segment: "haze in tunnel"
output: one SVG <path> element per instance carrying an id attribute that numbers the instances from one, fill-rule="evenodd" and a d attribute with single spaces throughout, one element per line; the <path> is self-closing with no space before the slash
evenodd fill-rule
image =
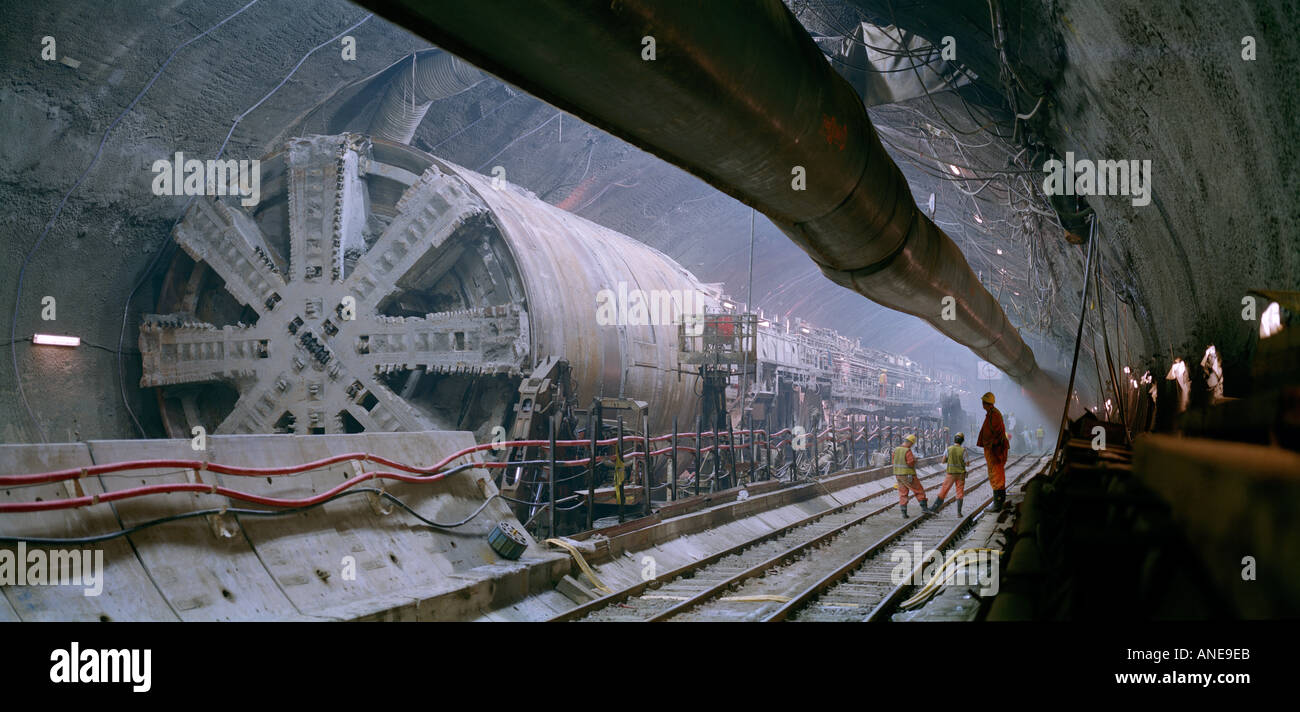
<path id="1" fill-rule="evenodd" d="M 854 44 L 855 26 L 904 27 L 936 47 L 955 39 L 971 84 L 868 109 L 922 209 L 948 232 L 1047 369 L 1068 370 L 1085 254 L 1059 211 L 1046 200 L 1035 177 L 1051 154 L 1155 156 L 1152 205 L 1140 209 L 1121 196 L 1092 198 L 1088 205 L 1099 214 L 1103 296 L 1115 358 L 1138 371 L 1163 371 L 1172 353 L 1198 354 L 1209 341 L 1219 346 L 1229 392 L 1247 380 L 1248 342 L 1240 333 L 1240 296 L 1252 286 L 1296 287 L 1296 246 L 1282 236 L 1297 219 L 1287 200 L 1260 200 L 1261 211 L 1243 215 L 1231 207 L 1243 195 L 1294 195 L 1296 177 L 1281 152 L 1245 150 L 1254 167 L 1235 164 L 1229 181 L 1212 158 L 1222 145 L 1289 145 L 1297 128 L 1283 119 L 1295 88 L 1269 64 L 1233 63 L 1229 83 L 1202 64 L 1217 53 L 1241 54 L 1237 27 L 1283 58 L 1296 48 L 1269 25 L 1269 5 L 1161 7 L 1066 8 L 1067 25 L 1007 6 L 1003 31 L 1015 39 L 1017 92 L 1014 120 L 997 59 L 979 38 L 992 32 L 986 12 L 950 15 L 941 3 L 904 9 L 866 2 L 788 2 L 790 10 L 824 48 Z M 171 249 L 169 233 L 186 200 L 151 195 L 146 159 L 182 150 L 197 156 L 214 154 L 229 133 L 226 156 L 261 156 L 287 137 L 368 123 L 350 111 L 374 112 L 388 83 L 372 81 L 430 44 L 376 17 L 350 31 L 360 49 L 354 61 L 339 61 L 332 46 L 297 60 L 367 16 L 347 3 L 304 2 L 294 21 L 257 4 L 178 54 L 119 124 L 104 132 L 182 39 L 181 24 L 207 27 L 208 13 L 194 6 L 157 10 L 133 7 L 90 23 L 69 8 L 20 8 L 10 14 L 17 34 L 51 24 L 73 28 L 61 45 L 77 65 L 43 62 L 37 53 L 14 45 L 5 103 L 13 108 L 4 144 L 9 226 L 5 282 L 16 297 L 17 272 L 65 192 L 69 201 L 27 266 L 15 334 L 37 331 L 41 296 L 59 294 L 59 325 L 91 346 L 76 353 L 14 352 L 53 439 L 139 434 L 122 400 L 147 421 L 151 410 L 136 391 L 135 324 L 156 300 L 158 251 Z M 739 299 L 749 290 L 749 209 L 683 171 L 491 77 L 459 93 L 432 102 L 411 143 L 478 171 L 501 165 L 509 179 L 551 203 L 654 246 Z M 884 309 L 822 279 L 813 264 L 761 214 L 754 222 L 753 305 L 771 314 L 798 316 L 877 346 L 976 374 L 974 357 L 915 318 Z M 1102 343 L 1083 344 L 1080 381 L 1097 401 Z M 9 442 L 40 439 L 23 409 L 10 409 L 0 430 Z M 1152 80 L 1156 26 L 1170 26 L 1181 40 L 1163 45 L 1177 60 Z M 1192 106 L 1221 106 L 1233 116 L 1193 122 Z M 62 101 L 66 88 L 96 86 L 74 105 Z M 103 150 L 82 183 L 68 193 L 104 137 Z M 91 275 L 69 275 L 69 265 L 96 265 Z M 17 399 L 12 368 L 0 382 Z M 827 61 L 846 74 L 848 54 Z M 1119 76 L 1138 76 L 1136 94 Z"/>

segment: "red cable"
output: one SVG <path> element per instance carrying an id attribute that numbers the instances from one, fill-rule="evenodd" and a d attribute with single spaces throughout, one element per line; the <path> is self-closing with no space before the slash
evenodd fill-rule
<path id="1" fill-rule="evenodd" d="M 549 440 L 519 440 L 475 445 L 455 452 L 430 467 L 417 467 L 369 453 L 345 453 L 302 464 L 277 467 L 244 467 L 197 460 L 171 459 L 133 460 L 39 473 L 16 475 L 0 475 L 0 486 L 17 486 L 50 483 L 119 472 L 144 469 L 175 469 L 204 471 L 240 477 L 287 476 L 320 469 L 344 462 L 361 460 L 419 475 L 413 476 L 384 471 L 374 471 L 353 477 L 324 494 L 304 499 L 271 498 L 217 486 L 196 483 L 149 485 L 95 495 L 40 502 L 16 502 L 0 503 L 0 512 L 29 512 L 73 508 L 155 494 L 186 492 L 220 494 L 239 500 L 273 506 L 295 507 L 316 503 L 361 482 L 376 478 L 415 483 L 434 482 L 446 476 L 441 471 L 454 460 L 484 450 L 514 447 L 535 447 L 549 449 Z M 734 450 L 748 445 L 738 445 L 733 441 L 725 445 L 716 442 L 712 445 L 698 449 L 680 445 L 678 450 L 690 452 L 698 457 L 717 449 Z M 788 427 L 774 433 L 759 429 L 735 431 L 743 436 L 763 433 L 769 446 L 775 436 L 777 446 L 790 439 L 778 437 L 791 431 Z M 472 463 L 474 467 L 499 469 L 516 466 L 509 461 Z M 590 464 L 591 457 L 572 460 L 557 461 L 557 465 L 577 466 Z M 575 447 L 591 445 L 588 440 L 556 441 L 556 446 Z M 623 456 L 625 461 L 646 458 L 644 451 L 632 451 Z M 610 446 L 619 442 L 615 437 L 597 441 L 597 446 Z M 672 447 L 649 451 L 651 457 L 671 453 Z M 645 436 L 624 435 L 623 441 L 646 441 Z M 650 442 L 669 440 L 671 435 L 649 438 Z M 597 456 L 596 462 L 613 461 L 613 456 Z M 710 431 L 698 435 L 717 438 L 720 434 Z M 679 433 L 677 437 L 694 438 L 697 433 Z"/>
<path id="2" fill-rule="evenodd" d="M 12 502 L 0 503 L 0 513 L 44 511 L 73 508 L 155 494 L 186 492 L 217 494 L 241 501 L 280 507 L 299 507 L 319 503 L 357 484 L 373 479 L 385 479 L 411 483 L 429 483 L 444 478 L 446 474 L 421 477 L 383 471 L 372 471 L 355 476 L 320 494 L 308 498 L 290 499 L 267 497 L 219 486 L 195 483 L 181 483 L 141 486 L 94 495 L 89 495 L 68 499 L 37 502 Z"/>

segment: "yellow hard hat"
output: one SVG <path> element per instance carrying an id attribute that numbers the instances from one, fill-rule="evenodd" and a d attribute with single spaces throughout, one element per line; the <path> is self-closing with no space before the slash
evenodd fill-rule
<path id="1" fill-rule="evenodd" d="M 909 434 L 903 439 L 910 443 L 915 443 L 917 439 L 914 434 Z"/>
<path id="2" fill-rule="evenodd" d="M 986 392 L 981 398 L 982 402 L 990 404 L 994 404 L 995 400 L 995 395 L 991 392 Z"/>
<path id="3" fill-rule="evenodd" d="M 955 439 L 963 439 L 964 441 L 964 434 L 960 432 L 959 432 L 955 434 Z"/>

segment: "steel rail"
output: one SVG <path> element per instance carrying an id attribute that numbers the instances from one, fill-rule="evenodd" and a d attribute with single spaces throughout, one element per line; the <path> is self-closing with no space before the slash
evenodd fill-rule
<path id="1" fill-rule="evenodd" d="M 855 571 L 868 559 L 876 555 L 883 548 L 909 532 L 921 522 L 910 522 L 888 534 L 837 569 L 823 577 L 791 599 L 771 614 L 764 618 L 764 622 L 780 622 L 788 619 L 791 614 L 800 609 L 815 597 L 838 584 Z M 983 511 L 992 500 L 991 495 L 983 501 L 953 527 L 943 541 L 947 542 L 979 513 Z M 1026 469 L 1012 480 L 1013 484 L 1019 481 L 1030 470 Z M 1010 466 L 1015 467 L 1031 455 L 1024 455 Z M 894 589 L 886 598 L 892 598 L 898 589 Z M 1041 455 L 1034 460 L 1035 464 L 1043 459 Z M 988 482 L 986 477 L 977 487 Z"/>
<path id="2" fill-rule="evenodd" d="M 882 620 L 893 611 L 897 604 L 905 600 L 905 593 L 915 586 L 907 581 L 918 580 L 921 573 L 932 557 L 924 557 L 903 582 L 899 584 L 869 613 L 866 620 L 872 622 Z M 933 548 L 936 552 L 944 550 L 963 532 L 967 529 L 992 501 L 992 496 L 984 500 L 952 528 L 944 538 Z M 1011 484 L 1016 484 L 1031 471 L 1027 470 L 1015 478 Z"/>
<path id="3" fill-rule="evenodd" d="M 736 574 L 645 620 L 649 622 L 662 621 L 680 614 L 706 602 L 724 590 L 761 574 L 810 549 L 834 538 L 893 508 L 896 503 L 891 503 L 865 514 L 809 540 L 798 544 L 758 564 Z M 908 524 L 913 525 L 925 519 L 922 514 Z M 894 491 L 889 488 L 875 494 L 879 496 Z M 926 478 L 939 476 L 947 473 L 934 473 Z M 973 469 L 986 467 L 982 464 Z"/>
<path id="4" fill-rule="evenodd" d="M 814 514 L 736 545 L 647 580 L 594 600 L 553 617 L 548 621 L 555 622 L 571 621 L 642 594 L 654 584 L 662 585 L 717 562 L 728 556 L 741 553 L 745 550 L 782 536 L 832 515 L 837 514 L 894 491 L 886 488 L 849 502 Z M 941 477 L 946 473 L 940 472 L 922 476 L 923 481 Z M 845 474 L 854 474 L 878 468 L 869 468 Z"/>

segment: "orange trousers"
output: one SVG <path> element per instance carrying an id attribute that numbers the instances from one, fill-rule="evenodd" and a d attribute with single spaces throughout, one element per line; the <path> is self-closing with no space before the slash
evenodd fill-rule
<path id="1" fill-rule="evenodd" d="M 911 476 L 896 476 L 897 488 L 899 492 L 899 501 L 900 505 L 906 505 L 909 500 L 909 493 L 912 493 L 917 500 L 923 503 L 927 501 L 925 491 L 918 476 L 912 475 Z"/>
<path id="2" fill-rule="evenodd" d="M 1000 491 L 1005 489 L 1005 461 L 990 460 L 986 461 L 989 474 L 989 482 L 992 489 L 996 491 Z"/>
<path id="3" fill-rule="evenodd" d="M 946 475 L 945 479 L 938 494 L 939 499 L 945 498 L 950 488 L 955 484 L 956 490 L 955 499 L 964 499 L 964 474 L 960 479 L 956 479 L 952 473 Z"/>

